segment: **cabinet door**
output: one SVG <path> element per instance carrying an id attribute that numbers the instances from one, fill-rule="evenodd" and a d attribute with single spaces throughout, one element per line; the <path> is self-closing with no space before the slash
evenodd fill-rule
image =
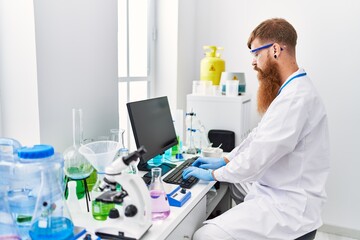
<path id="1" fill-rule="evenodd" d="M 169 240 L 177 240 L 188 239 L 186 240 L 192 239 L 192 236 L 196 230 L 202 226 L 202 222 L 205 221 L 206 217 L 206 196 L 202 198 L 202 199 L 192 210 L 183 220 L 166 239 Z"/>

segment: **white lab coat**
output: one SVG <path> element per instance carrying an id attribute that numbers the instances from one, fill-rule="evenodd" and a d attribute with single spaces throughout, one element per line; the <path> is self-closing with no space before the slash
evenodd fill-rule
<path id="1" fill-rule="evenodd" d="M 248 240 L 265 239 L 294 239 L 322 226 L 321 212 L 326 196 L 324 189 L 329 170 L 329 143 L 327 119 L 327 114 L 320 98 L 308 76 L 303 76 L 293 80 L 283 88 L 281 92 L 271 104 L 258 125 L 244 141 L 227 156 L 230 161 L 227 165 L 213 172 L 217 180 L 233 183 L 254 182 L 244 202 L 229 210 L 217 218 L 204 222 L 216 224 L 236 239 Z M 287 79 L 305 71 L 300 69 Z"/>

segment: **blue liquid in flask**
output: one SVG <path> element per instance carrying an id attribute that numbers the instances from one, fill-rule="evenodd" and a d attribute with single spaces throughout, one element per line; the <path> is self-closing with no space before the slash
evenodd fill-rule
<path id="1" fill-rule="evenodd" d="M 29 232 L 31 239 L 67 239 L 73 235 L 73 229 L 74 227 L 72 221 L 71 222 L 68 218 L 62 217 L 51 217 L 49 218 L 36 220 L 33 224 Z"/>

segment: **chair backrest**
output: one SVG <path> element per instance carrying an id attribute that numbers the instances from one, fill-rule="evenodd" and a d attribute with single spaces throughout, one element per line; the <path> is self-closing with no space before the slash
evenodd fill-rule
<path id="1" fill-rule="evenodd" d="M 294 240 L 311 240 L 315 239 L 315 236 L 317 231 L 315 228 L 315 230 L 304 235 Z"/>

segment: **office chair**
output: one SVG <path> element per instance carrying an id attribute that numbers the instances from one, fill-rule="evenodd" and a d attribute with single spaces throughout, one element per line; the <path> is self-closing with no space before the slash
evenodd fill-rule
<path id="1" fill-rule="evenodd" d="M 314 230 L 313 231 L 306 234 L 294 240 L 313 240 L 315 237 L 317 231 L 316 229 Z"/>

